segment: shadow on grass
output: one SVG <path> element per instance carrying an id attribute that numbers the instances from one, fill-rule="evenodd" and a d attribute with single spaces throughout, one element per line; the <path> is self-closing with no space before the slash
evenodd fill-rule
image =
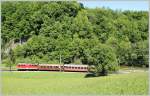
<path id="1" fill-rule="evenodd" d="M 95 73 L 87 73 L 84 77 L 84 78 L 88 78 L 97 77 L 101 77 L 108 76 L 107 72 L 106 74 L 100 74 L 96 75 Z"/>
<path id="2" fill-rule="evenodd" d="M 88 78 L 97 77 L 94 73 L 87 73 L 84 77 L 84 78 Z"/>

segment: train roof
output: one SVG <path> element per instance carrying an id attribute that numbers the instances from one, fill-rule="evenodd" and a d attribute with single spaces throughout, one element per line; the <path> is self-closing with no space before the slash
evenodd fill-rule
<path id="1" fill-rule="evenodd" d="M 64 64 L 64 66 L 70 66 L 79 67 L 88 67 L 88 65 L 83 65 L 79 64 L 81 65 L 77 64 Z M 46 66 L 63 66 L 62 64 L 39 64 L 41 67 L 41 65 Z M 18 65 L 36 65 L 38 64 L 26 63 L 18 63 Z"/>
<path id="2" fill-rule="evenodd" d="M 57 66 L 61 64 L 40 64 L 38 65 L 50 66 Z"/>
<path id="3" fill-rule="evenodd" d="M 88 65 L 84 65 L 72 64 L 66 64 L 63 66 L 68 66 L 81 67 L 88 67 Z"/>
<path id="4" fill-rule="evenodd" d="M 36 65 L 38 64 L 26 63 L 18 63 L 18 65 Z"/>

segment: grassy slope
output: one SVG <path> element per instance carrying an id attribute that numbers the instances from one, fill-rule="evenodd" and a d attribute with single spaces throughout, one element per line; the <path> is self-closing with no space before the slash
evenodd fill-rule
<path id="1" fill-rule="evenodd" d="M 109 76 L 103 77 L 88 78 L 84 78 L 85 73 L 77 73 L 49 72 L 3 72 L 2 81 L 3 85 L 2 90 L 3 94 L 7 95 L 18 94 L 16 95 L 23 94 L 68 94 L 66 95 L 73 94 L 75 95 L 80 94 L 92 94 L 90 95 L 99 94 L 133 94 L 137 95 L 136 94 L 142 95 L 140 94 L 148 94 L 148 73 L 146 72 L 137 72 L 125 74 L 113 74 Z"/>

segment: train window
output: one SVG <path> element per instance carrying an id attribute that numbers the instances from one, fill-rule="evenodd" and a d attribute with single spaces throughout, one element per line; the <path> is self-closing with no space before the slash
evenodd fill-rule
<path id="1" fill-rule="evenodd" d="M 69 68 L 71 68 L 70 66 Z"/>
<path id="2" fill-rule="evenodd" d="M 80 69 L 80 67 L 77 68 Z"/>
<path id="3" fill-rule="evenodd" d="M 83 67 L 80 68 L 83 69 Z"/>

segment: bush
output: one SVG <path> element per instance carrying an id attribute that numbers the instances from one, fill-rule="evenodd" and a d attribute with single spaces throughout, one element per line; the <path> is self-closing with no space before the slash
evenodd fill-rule
<path id="1" fill-rule="evenodd" d="M 9 59 L 4 59 L 3 61 L 2 59 L 2 64 L 3 64 L 7 67 L 9 67 L 11 62 Z"/>
<path id="2" fill-rule="evenodd" d="M 108 73 L 108 71 L 116 71 L 118 68 L 118 64 L 117 59 L 115 53 L 112 49 L 112 48 L 104 44 L 98 44 L 97 46 L 93 47 L 93 49 L 87 51 L 87 56 L 89 64 L 93 64 L 95 67 L 95 68 L 94 72 L 96 76 L 106 76 Z"/>

